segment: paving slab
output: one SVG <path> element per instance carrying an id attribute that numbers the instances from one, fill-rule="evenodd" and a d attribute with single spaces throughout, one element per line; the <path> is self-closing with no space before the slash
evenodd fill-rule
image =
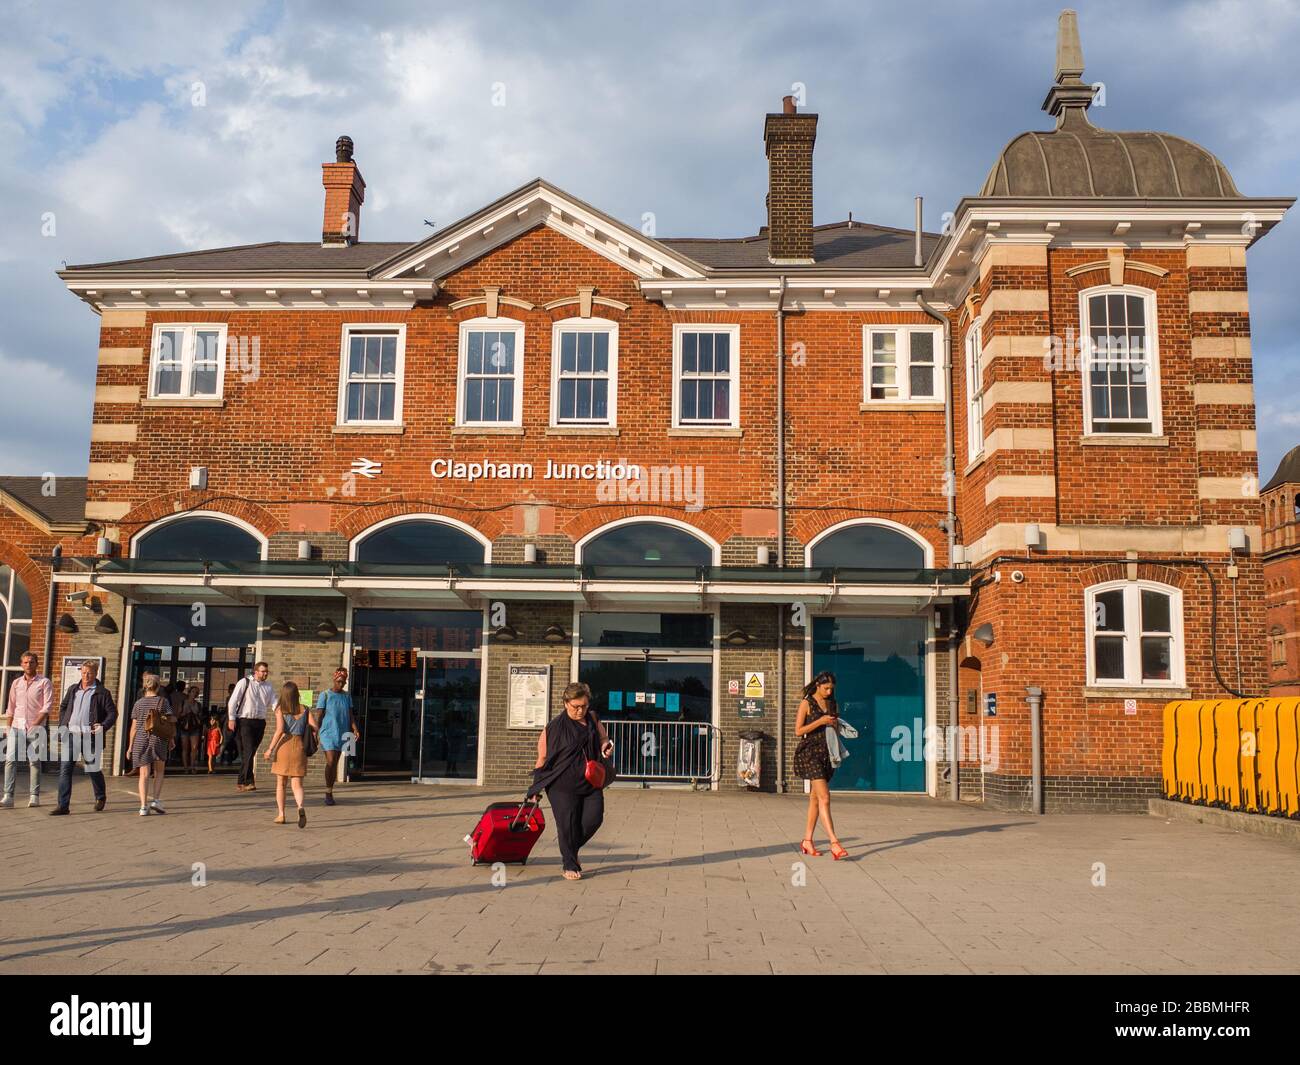
<path id="1" fill-rule="evenodd" d="M 836 802 L 835 815 L 850 861 L 798 855 L 805 797 L 614 788 L 608 796 L 605 826 L 583 853 L 584 880 L 564 882 L 551 828 L 526 866 L 506 866 L 504 882 L 490 867 L 470 867 L 462 838 L 487 803 L 511 797 L 488 789 L 349 783 L 332 809 L 310 792 L 308 827 L 274 826 L 270 794 L 233 795 L 226 783 L 197 777 L 167 780 L 168 817 L 139 818 L 127 783 L 110 781 L 110 805 L 101 815 L 76 805 L 73 817 L 52 820 L 21 807 L 0 812 L 0 972 L 9 973 L 540 973 L 1300 973 L 1300 956 L 1282 945 L 1300 941 L 1300 847 L 1284 839 L 1227 832 L 1214 826 L 1138 815 L 1075 815 L 1038 818 L 922 799 L 858 798 Z"/>

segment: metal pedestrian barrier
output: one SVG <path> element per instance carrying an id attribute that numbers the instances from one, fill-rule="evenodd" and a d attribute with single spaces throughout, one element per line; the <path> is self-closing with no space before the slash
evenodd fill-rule
<path id="1" fill-rule="evenodd" d="M 688 783 L 694 785 L 715 783 L 720 779 L 721 745 L 720 729 L 711 724 L 686 721 L 605 720 L 603 724 L 615 746 L 614 763 L 618 779 L 631 781 Z"/>
<path id="2" fill-rule="evenodd" d="M 1164 710 L 1162 768 L 1163 792 L 1166 798 L 1212 807 L 1300 819 L 1300 698 L 1179 701 L 1168 703 Z"/>

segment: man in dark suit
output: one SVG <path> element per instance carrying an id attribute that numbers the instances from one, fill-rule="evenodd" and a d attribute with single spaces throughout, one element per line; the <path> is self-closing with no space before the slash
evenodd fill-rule
<path id="1" fill-rule="evenodd" d="M 105 738 L 117 719 L 118 712 L 111 694 L 97 679 L 98 664 L 92 660 L 81 663 L 81 683 L 70 686 L 62 699 L 59 721 L 60 731 L 66 738 L 60 745 L 59 766 L 58 804 L 51 816 L 68 815 L 72 789 L 72 777 L 76 751 L 74 743 L 81 743 L 80 760 L 85 763 L 95 798 L 95 812 L 103 811 L 106 801 L 106 785 L 102 769 Z"/>

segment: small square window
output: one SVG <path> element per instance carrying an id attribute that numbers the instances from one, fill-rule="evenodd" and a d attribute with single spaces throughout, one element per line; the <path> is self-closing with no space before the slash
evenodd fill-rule
<path id="1" fill-rule="evenodd" d="M 217 399 L 222 393 L 225 359 L 226 325 L 163 325 L 155 328 L 151 357 L 149 397 L 159 399 Z"/>

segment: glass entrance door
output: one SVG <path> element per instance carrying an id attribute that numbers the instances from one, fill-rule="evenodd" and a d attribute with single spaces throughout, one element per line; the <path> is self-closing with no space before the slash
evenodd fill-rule
<path id="1" fill-rule="evenodd" d="M 478 767 L 479 712 L 481 684 L 480 661 L 476 658 L 454 658 L 440 652 L 421 652 L 421 686 L 416 696 L 418 718 L 414 732 L 419 736 L 413 764 L 413 779 L 456 780 L 476 780 Z"/>
<path id="2" fill-rule="evenodd" d="M 923 792 L 927 789 L 924 750 L 926 702 L 925 656 L 927 627 L 924 619 L 889 617 L 814 617 L 812 675 L 827 669 L 836 675 L 836 695 L 842 719 L 857 728 L 859 738 L 844 740 L 850 756 L 836 771 L 831 783 L 832 790 Z"/>
<path id="3" fill-rule="evenodd" d="M 358 774 L 369 777 L 386 776 L 408 780 L 477 780 L 478 769 L 482 644 L 482 613 L 464 611 L 359 609 L 353 613 L 353 697 L 362 734 L 357 753 Z"/>

